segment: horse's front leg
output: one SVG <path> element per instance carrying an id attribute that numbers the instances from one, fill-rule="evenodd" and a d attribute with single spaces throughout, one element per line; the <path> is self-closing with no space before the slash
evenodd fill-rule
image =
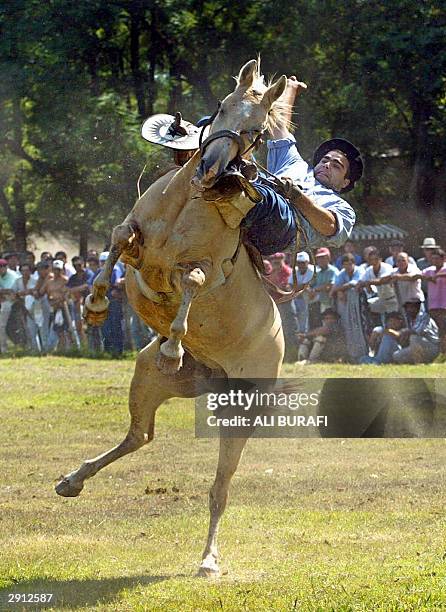
<path id="1" fill-rule="evenodd" d="M 210 578 L 217 577 L 221 574 L 218 563 L 217 539 L 219 522 L 226 507 L 230 482 L 238 466 L 247 438 L 230 438 L 220 437 L 220 446 L 218 466 L 215 480 L 210 492 L 209 499 L 210 521 L 207 541 L 198 573 L 199 576 Z"/>
<path id="2" fill-rule="evenodd" d="M 130 262 L 136 267 L 133 261 L 139 258 L 139 248 L 142 244 L 141 234 L 137 225 L 133 222 L 126 222 L 114 228 L 112 235 L 112 241 L 108 258 L 103 269 L 100 272 L 94 281 L 92 289 L 92 293 L 88 295 L 85 301 L 85 320 L 91 325 L 102 325 L 107 318 L 109 301 L 106 295 L 110 287 L 111 276 L 115 265 L 121 255 L 125 252 L 132 261 Z"/>
<path id="3" fill-rule="evenodd" d="M 184 351 L 181 341 L 187 333 L 188 326 L 187 321 L 192 301 L 205 282 L 206 278 L 203 268 L 206 269 L 206 265 L 201 266 L 198 264 L 197 266 L 183 274 L 180 282 L 182 293 L 182 301 L 175 317 L 170 327 L 170 333 L 168 339 L 161 346 L 157 358 L 157 365 L 161 372 L 167 375 L 176 373 L 182 367 Z"/>

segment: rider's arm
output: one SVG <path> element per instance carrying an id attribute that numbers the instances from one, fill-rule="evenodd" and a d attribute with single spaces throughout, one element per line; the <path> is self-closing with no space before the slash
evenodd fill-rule
<path id="1" fill-rule="evenodd" d="M 306 84 L 298 81 L 294 75 L 287 79 L 287 87 L 278 101 L 284 105 L 283 119 L 282 122 L 274 127 L 271 131 L 271 135 L 273 140 L 286 139 L 291 136 L 289 129 L 292 119 L 292 109 L 295 102 L 296 98 L 303 90 L 307 89 Z"/>
<path id="2" fill-rule="evenodd" d="M 319 206 L 310 198 L 301 191 L 297 189 L 293 189 L 289 197 L 290 201 L 296 206 L 317 232 L 327 237 L 333 236 L 338 232 L 337 218 L 334 213 L 327 209 Z"/>

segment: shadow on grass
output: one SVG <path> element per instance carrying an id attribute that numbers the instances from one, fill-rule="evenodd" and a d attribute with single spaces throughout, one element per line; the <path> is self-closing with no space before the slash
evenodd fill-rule
<path id="1" fill-rule="evenodd" d="M 94 606 L 100 604 L 108 604 L 114 601 L 120 592 L 126 589 L 133 590 L 140 586 L 144 587 L 150 585 L 179 576 L 157 576 L 142 575 L 129 577 L 77 580 L 62 580 L 40 579 L 14 584 L 0 590 L 0 609 L 4 610 L 15 605 L 19 609 L 37 609 L 52 608 L 57 610 L 68 609 L 75 609 L 87 606 Z M 53 594 L 50 603 L 27 602 L 22 601 L 8 604 L 8 594 Z"/>

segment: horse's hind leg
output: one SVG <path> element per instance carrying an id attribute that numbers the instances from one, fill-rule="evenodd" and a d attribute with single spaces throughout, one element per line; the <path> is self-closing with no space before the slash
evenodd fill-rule
<path id="1" fill-rule="evenodd" d="M 129 405 L 131 420 L 129 431 L 122 442 L 110 450 L 92 459 L 86 460 L 79 469 L 71 473 L 62 479 L 56 487 L 56 491 L 59 495 L 72 497 L 79 495 L 84 485 L 85 480 L 92 477 L 101 469 L 123 456 L 136 450 L 153 440 L 155 416 L 156 410 L 163 401 L 174 395 L 155 366 L 155 356 L 159 349 L 159 343 L 157 339 L 140 352 L 138 356 L 130 390 Z"/>

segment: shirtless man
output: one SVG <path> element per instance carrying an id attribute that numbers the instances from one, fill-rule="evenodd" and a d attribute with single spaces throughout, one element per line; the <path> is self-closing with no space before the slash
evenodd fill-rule
<path id="1" fill-rule="evenodd" d="M 66 298 L 68 291 L 66 287 L 68 278 L 63 274 L 64 264 L 62 260 L 55 260 L 53 263 L 53 274 L 48 276 L 45 282 L 40 289 L 40 295 L 47 295 L 51 309 L 50 322 L 50 336 L 52 327 L 58 338 L 58 347 L 63 348 L 70 345 L 70 330 L 67 309 Z"/>

